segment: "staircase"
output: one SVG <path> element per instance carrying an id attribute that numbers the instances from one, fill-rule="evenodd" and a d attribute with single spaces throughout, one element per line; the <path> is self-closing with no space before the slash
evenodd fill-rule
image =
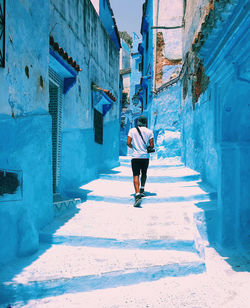
<path id="1" fill-rule="evenodd" d="M 40 251 L 35 255 L 17 261 L 6 269 L 1 279 L 0 298 L 0 304 L 9 305 L 41 304 L 50 303 L 58 307 L 68 299 L 83 298 L 94 292 L 109 292 L 121 290 L 125 287 L 132 288 L 141 284 L 160 282 L 171 277 L 182 277 L 205 273 L 206 269 L 204 251 L 204 242 L 206 245 L 206 233 L 201 223 L 198 230 L 195 221 L 202 222 L 202 210 L 194 204 L 204 202 L 208 204 L 215 195 L 204 191 L 199 185 L 200 179 L 199 174 L 185 167 L 179 161 L 152 161 L 150 166 L 146 191 L 146 197 L 142 203 L 142 208 L 133 208 L 133 193 L 130 163 L 127 158 L 121 158 L 121 166 L 100 175 L 100 178 L 83 186 L 82 189 L 89 191 L 86 202 L 77 205 L 75 209 L 70 209 L 61 215 L 50 225 L 45 228 L 40 234 L 41 246 Z M 81 307 L 94 307 L 90 305 Z M 203 238 L 199 235 L 203 232 Z"/>

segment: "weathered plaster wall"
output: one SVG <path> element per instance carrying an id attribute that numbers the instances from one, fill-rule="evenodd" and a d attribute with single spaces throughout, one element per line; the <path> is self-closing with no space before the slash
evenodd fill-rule
<path id="1" fill-rule="evenodd" d="M 127 44 L 123 39 L 121 39 L 121 43 L 120 56 L 120 69 L 125 69 L 130 68 L 130 48 Z"/>
<path id="2" fill-rule="evenodd" d="M 62 153 L 61 170 L 61 191 L 75 189 L 75 185 L 79 185 L 94 178 L 100 169 L 110 168 L 118 164 L 119 154 L 119 52 L 111 39 L 108 35 L 94 8 L 91 4 L 89 0 L 84 0 L 78 1 L 76 6 L 72 6 L 69 2 L 51 0 L 50 21 L 51 34 L 55 39 L 79 64 L 83 71 L 78 74 L 76 85 L 65 95 L 63 105 Z M 110 90 L 117 99 L 112 108 L 104 117 L 104 136 L 106 136 L 110 126 L 113 126 L 112 137 L 112 141 L 113 151 L 111 156 L 103 155 L 110 146 L 104 137 L 104 145 L 99 145 L 94 142 L 93 116 L 94 114 L 91 95 L 91 84 L 92 82 L 101 87 Z M 69 163 L 74 156 L 74 164 Z"/>
<path id="3" fill-rule="evenodd" d="M 134 33 L 133 42 L 133 47 L 131 55 L 131 70 L 130 87 L 131 109 L 133 116 L 134 117 L 138 116 L 138 113 L 141 112 L 141 103 L 139 100 L 138 96 L 138 92 L 140 88 L 140 81 L 142 73 L 141 72 L 139 68 L 140 64 L 142 60 L 141 55 L 138 51 L 138 46 L 140 42 L 141 44 L 141 37 L 140 37 Z M 137 97 L 135 101 L 133 98 L 136 93 Z"/>
<path id="4" fill-rule="evenodd" d="M 97 177 L 99 172 L 110 169 L 118 165 L 119 153 L 119 134 L 120 126 L 118 121 L 111 121 L 104 124 L 104 140 L 103 145 L 97 144 L 94 140 L 94 133 L 93 129 L 82 129 L 65 130 L 63 134 L 62 147 L 62 158 L 61 181 L 61 188 L 63 192 L 70 192 L 75 191 L 86 182 L 90 181 L 95 177 Z M 80 150 L 78 149 L 80 144 Z"/>
<path id="5" fill-rule="evenodd" d="M 151 105 L 153 97 L 152 91 L 153 91 L 154 54 L 154 48 L 153 44 L 154 34 L 153 30 L 150 28 L 153 26 L 154 8 L 154 0 L 149 0 L 144 3 L 146 4 L 144 14 L 142 21 L 141 29 L 142 39 L 142 44 L 144 49 L 143 54 L 142 84 L 143 110 L 143 114 L 148 118 L 148 122 L 150 123 L 151 111 Z"/>
<path id="6" fill-rule="evenodd" d="M 168 81 L 171 79 L 176 78 L 179 74 L 181 66 L 182 60 L 177 58 L 172 60 L 167 58 L 164 52 L 164 50 L 166 43 L 164 40 L 164 36 L 162 32 L 158 32 L 157 34 L 156 49 L 156 53 L 155 80 L 155 84 L 156 88 L 160 87 L 163 83 Z"/>
<path id="7" fill-rule="evenodd" d="M 223 246 L 232 246 L 241 245 L 246 249 L 250 244 L 250 236 L 249 232 L 250 214 L 249 202 L 250 198 L 249 180 L 246 174 L 249 174 L 250 141 L 249 132 L 249 107 L 247 103 L 249 96 L 249 55 L 250 48 L 249 41 L 250 21 L 248 12 L 250 8 L 249 1 L 225 1 L 196 2 L 188 1 L 186 29 L 184 35 L 184 57 L 186 65 L 183 78 L 183 104 L 182 108 L 183 129 L 183 157 L 190 166 L 199 169 L 205 163 L 205 172 L 201 174 L 218 190 L 218 199 L 217 216 L 218 228 L 217 241 Z M 194 18 L 187 19 L 194 3 L 196 6 Z"/>
<path id="8" fill-rule="evenodd" d="M 185 26 L 183 30 L 183 55 L 185 55 L 189 50 L 190 49 L 194 39 L 199 31 L 200 31 L 201 25 L 206 15 L 210 8 L 210 2 L 212 1 L 206 0 L 186 0 L 185 15 L 184 17 L 185 21 Z"/>
<path id="9" fill-rule="evenodd" d="M 183 30 L 183 57 L 184 65 L 182 83 L 182 108 L 181 112 L 182 124 L 182 158 L 188 166 L 201 172 L 203 179 L 215 188 L 217 187 L 217 176 L 218 160 L 215 141 L 214 116 L 214 107 L 212 93 L 212 89 L 209 85 L 209 78 L 204 67 L 202 59 L 192 48 L 193 41 L 198 34 L 202 23 L 209 8 L 209 1 L 200 0 L 198 1 L 191 1 L 187 0 L 185 10 L 185 26 Z"/>
<path id="10" fill-rule="evenodd" d="M 129 73 L 121 75 L 123 76 L 123 84 L 124 90 L 122 91 L 128 93 L 128 97 L 129 96 L 130 90 L 130 82 L 131 74 L 129 70 Z"/>
<path id="11" fill-rule="evenodd" d="M 182 25 L 183 9 L 183 0 L 176 0 L 173 6 L 172 0 L 154 0 L 153 3 L 154 8 L 153 13 L 154 27 L 160 27 L 153 30 L 154 36 L 154 89 L 156 89 L 166 82 L 170 79 L 171 75 L 178 75 L 180 69 L 174 66 L 176 65 L 180 65 L 182 57 L 182 28 L 172 29 L 166 29 L 163 27 L 178 27 Z"/>
<path id="12" fill-rule="evenodd" d="M 48 111 L 48 48 L 49 22 L 47 17 L 49 9 L 49 1 L 43 1 L 43 8 L 35 1 L 7 1 L 6 10 L 6 67 L 0 69 L 0 169 L 12 170 L 14 172 L 20 172 L 20 194 L 4 195 L 0 196 L 0 263 L 4 263 L 18 255 L 23 255 L 33 252 L 38 248 L 39 240 L 38 232 L 41 227 L 53 219 L 52 196 L 51 136 L 51 121 Z M 19 22 L 17 27 L 17 18 Z"/>
<path id="13" fill-rule="evenodd" d="M 183 0 L 175 0 L 173 5 L 173 0 L 154 0 L 154 26 L 163 27 L 174 27 L 182 25 L 183 11 Z M 165 42 L 165 46 L 164 51 L 165 57 L 170 60 L 181 59 L 182 57 L 182 31 L 181 27 L 176 29 L 164 29 L 154 30 L 158 36 L 158 32 L 162 32 L 163 38 Z"/>
<path id="14" fill-rule="evenodd" d="M 54 36 L 55 40 L 78 62 L 83 70 L 78 76 L 76 83 L 63 98 L 63 113 L 61 181 L 61 189 L 72 189 L 91 179 L 101 170 L 112 167 L 118 164 L 119 147 L 119 103 L 114 103 L 113 107 L 104 118 L 104 146 L 99 146 L 94 142 L 93 115 L 93 108 L 91 98 L 91 86 L 92 82 L 112 92 L 119 102 L 119 53 L 113 42 L 109 37 L 94 8 L 88 0 L 77 1 L 77 5 L 73 6 L 70 1 L 44 1 L 42 6 L 35 1 L 25 1 L 7 1 L 6 10 L 6 67 L 0 69 L 0 169 L 10 171 L 18 174 L 19 184 L 17 192 L 12 194 L 1 194 L 0 199 L 0 263 L 5 263 L 16 256 L 30 254 L 38 248 L 39 242 L 39 231 L 42 227 L 53 219 L 52 162 L 51 117 L 48 112 L 49 96 L 49 79 L 48 75 L 49 61 L 49 35 Z"/>
<path id="15" fill-rule="evenodd" d="M 181 98 L 181 87 L 179 82 L 169 83 L 172 80 L 178 77 L 181 69 L 182 57 L 182 47 L 181 28 L 175 29 L 166 29 L 166 27 L 179 27 L 182 25 L 183 5 L 183 1 L 177 0 L 173 6 L 173 1 L 163 0 L 153 0 L 153 26 L 157 28 L 153 30 L 154 36 L 154 83 L 154 94 L 150 114 L 150 126 L 154 131 L 158 158 L 163 158 L 180 155 L 180 136 L 179 113 Z"/>
<path id="16" fill-rule="evenodd" d="M 208 89 L 206 93 L 199 99 L 197 104 L 195 104 L 195 111 L 193 108 L 193 100 L 191 86 L 189 83 L 188 93 L 185 100 L 182 101 L 181 112 L 181 129 L 182 151 L 182 159 L 187 166 L 200 172 L 204 180 L 206 181 L 215 188 L 217 187 L 217 177 L 218 159 L 215 141 L 214 118 L 214 108 L 211 95 L 211 88 Z"/>
<path id="17" fill-rule="evenodd" d="M 102 22 L 106 30 L 110 37 L 113 41 L 118 51 L 120 50 L 120 39 L 119 35 L 118 30 L 113 12 L 111 5 L 110 0 L 99 0 L 99 15 Z"/>
<path id="18" fill-rule="evenodd" d="M 156 94 L 152 102 L 151 113 L 152 113 L 150 126 L 154 133 L 155 140 L 158 158 L 163 158 L 176 156 L 180 156 L 180 123 L 179 114 L 181 99 L 181 85 L 179 81 L 164 90 Z"/>

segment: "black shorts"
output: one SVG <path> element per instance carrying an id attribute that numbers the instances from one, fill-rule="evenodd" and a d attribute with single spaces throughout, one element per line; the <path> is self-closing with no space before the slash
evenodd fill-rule
<path id="1" fill-rule="evenodd" d="M 145 176 L 147 174 L 147 170 L 149 165 L 149 159 L 139 158 L 133 158 L 131 161 L 132 168 L 133 174 L 133 176 L 139 176 L 140 174 L 140 173 Z"/>

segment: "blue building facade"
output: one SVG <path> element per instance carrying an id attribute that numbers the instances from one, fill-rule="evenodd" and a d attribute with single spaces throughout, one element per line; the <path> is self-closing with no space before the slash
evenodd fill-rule
<path id="1" fill-rule="evenodd" d="M 143 13 L 141 27 L 142 43 L 139 44 L 138 49 L 142 57 L 142 66 L 141 71 L 142 69 L 141 86 L 142 90 L 141 94 L 143 99 L 142 104 L 142 113 L 148 118 L 148 122 L 150 123 L 151 113 L 151 106 L 153 95 L 153 72 L 154 62 L 153 64 L 154 59 L 153 38 L 153 32 L 151 28 L 153 25 L 153 11 L 154 7 L 153 4 L 153 0 L 146 0 L 143 6 Z"/>
<path id="2" fill-rule="evenodd" d="M 122 39 L 121 39 L 120 62 L 120 75 L 122 79 L 122 84 L 123 84 L 122 88 L 121 105 L 121 119 L 120 142 L 120 155 L 127 155 L 127 138 L 128 132 L 131 127 L 131 102 L 130 93 L 131 71 L 131 47 Z"/>
<path id="3" fill-rule="evenodd" d="M 250 24 L 249 13 L 249 1 L 212 1 L 199 1 L 195 4 L 191 1 L 186 1 L 184 14 L 185 26 L 183 33 L 183 56 L 184 62 L 182 83 L 183 87 L 182 92 L 183 97 L 181 114 L 182 120 L 182 159 L 189 166 L 201 172 L 203 179 L 212 185 L 218 191 L 218 202 L 216 210 L 217 232 L 215 228 L 217 240 L 222 246 L 233 246 L 240 245 L 246 248 L 250 243 L 250 194 L 249 185 L 250 163 L 250 132 L 249 127 L 250 111 L 248 102 L 250 93 L 249 78 L 250 44 L 249 39 Z"/>
<path id="4" fill-rule="evenodd" d="M 53 219 L 52 168 L 51 160 L 52 156 L 51 138 L 52 132 L 52 122 L 48 110 L 49 93 L 48 89 L 49 51 L 49 21 L 48 14 L 50 7 L 49 1 L 44 1 L 42 10 L 35 1 L 31 1 L 30 5 L 21 1 L 0 1 L 1 11 L 5 17 L 3 26 L 5 41 L 1 41 L 1 56 L 4 60 L 0 68 L 0 188 L 0 263 L 5 262 L 17 256 L 32 253 L 38 249 L 39 241 L 38 230 Z M 17 27 L 17 21 L 19 20 L 22 15 L 22 21 Z"/>
<path id="5" fill-rule="evenodd" d="M 142 58 L 141 96 L 143 101 L 142 108 L 142 113 L 147 116 L 149 126 L 154 132 L 155 142 L 157 151 L 156 156 L 160 158 L 167 158 L 165 157 L 180 155 L 180 133 L 179 114 L 181 98 L 180 93 L 181 85 L 179 81 L 182 59 L 181 34 L 183 7 L 181 1 L 175 1 L 174 5 L 169 1 L 163 0 L 153 1 L 145 1 L 143 8 L 143 14 L 141 27 L 142 41 L 138 49 L 141 54 Z"/>
<path id="6" fill-rule="evenodd" d="M 131 102 L 130 105 L 132 117 L 132 123 L 135 124 L 135 122 L 138 117 L 142 112 L 142 104 L 143 100 L 142 89 L 140 82 L 141 82 L 142 70 L 142 56 L 139 52 L 138 50 L 139 44 L 143 43 L 142 42 L 142 38 L 135 33 L 133 33 L 133 45 L 131 53 L 131 70 L 130 91 L 130 98 Z"/>
<path id="7" fill-rule="evenodd" d="M 119 97 L 119 47 L 109 35 L 94 8 L 89 0 L 78 1 L 76 6 L 71 6 L 67 1 L 43 1 L 43 7 L 35 1 L 0 1 L 3 36 L 0 42 L 0 136 L 0 246 L 0 263 L 5 263 L 17 256 L 27 255 L 37 250 L 39 245 L 39 232 L 55 215 L 53 201 L 55 195 L 66 196 L 81 192 L 81 185 L 96 177 L 100 171 L 118 165 L 119 151 L 119 116 L 120 112 Z"/>
<path id="8" fill-rule="evenodd" d="M 120 50 L 121 46 L 118 30 L 111 5 L 109 0 L 100 0 L 99 3 L 99 15 L 102 22 L 106 30 L 110 36 L 114 43 L 117 49 Z"/>
<path id="9" fill-rule="evenodd" d="M 180 23 L 181 14 L 178 14 L 179 24 L 172 24 L 160 13 L 170 5 L 172 1 L 146 1 L 143 8 L 142 31 L 143 39 L 139 49 L 143 59 L 143 73 L 141 84 L 143 91 L 143 112 L 149 117 L 150 127 L 155 131 L 155 138 L 162 141 L 158 148 L 158 152 L 162 158 L 172 156 L 166 150 L 168 146 L 167 142 L 168 136 L 163 136 L 168 130 L 178 134 L 180 129 L 181 147 L 181 158 L 186 165 L 200 172 L 203 180 L 214 188 L 218 196 L 215 208 L 211 201 L 210 217 L 213 212 L 215 224 L 212 231 L 218 243 L 222 246 L 228 247 L 233 246 L 249 247 L 250 241 L 250 213 L 249 176 L 250 172 L 249 113 L 249 56 L 250 44 L 248 39 L 250 26 L 248 1 L 195 1 L 189 0 L 182 3 L 178 1 L 179 6 L 173 14 L 183 7 L 183 24 Z M 155 37 L 153 42 L 148 35 L 151 47 L 145 50 L 148 30 L 152 27 L 152 19 L 148 16 L 157 16 L 157 10 L 160 16 L 153 25 L 153 29 L 160 29 L 156 26 L 177 26 L 182 29 L 182 63 L 170 67 L 168 62 L 161 58 L 159 75 L 158 54 L 163 55 L 163 48 L 159 53 L 159 37 Z M 154 100 L 147 100 L 146 92 L 152 85 L 146 77 L 149 64 L 152 63 L 152 55 L 156 60 L 154 68 L 155 81 L 154 86 Z M 170 76 L 172 69 L 177 69 L 178 74 Z M 164 38 L 164 31 L 167 27 L 163 28 L 160 39 Z M 154 42 L 156 47 L 156 52 L 151 52 Z M 172 46 L 177 46 L 178 42 L 174 40 Z"/>

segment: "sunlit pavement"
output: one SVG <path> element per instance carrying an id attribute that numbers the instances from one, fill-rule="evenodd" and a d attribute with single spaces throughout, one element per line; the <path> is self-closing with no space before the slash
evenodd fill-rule
<path id="1" fill-rule="evenodd" d="M 216 226 L 213 215 L 216 204 L 216 193 L 210 190 L 201 183 L 199 174 L 187 168 L 177 159 L 161 161 L 151 161 L 146 188 L 146 195 L 139 209 L 133 207 L 134 198 L 130 162 L 128 158 L 122 157 L 120 166 L 108 172 L 101 174 L 100 178 L 81 187 L 88 195 L 87 200 L 58 218 L 41 232 L 41 249 L 35 255 L 15 261 L 0 272 L 0 307 L 74 307 L 201 307 L 235 307 L 248 308 L 250 303 L 249 290 L 250 283 L 249 264 L 243 256 L 231 255 L 230 260 L 218 254 L 213 245 L 206 237 L 205 215 L 210 218 L 210 228 L 216 232 Z M 208 239 L 212 239 L 213 231 Z"/>

